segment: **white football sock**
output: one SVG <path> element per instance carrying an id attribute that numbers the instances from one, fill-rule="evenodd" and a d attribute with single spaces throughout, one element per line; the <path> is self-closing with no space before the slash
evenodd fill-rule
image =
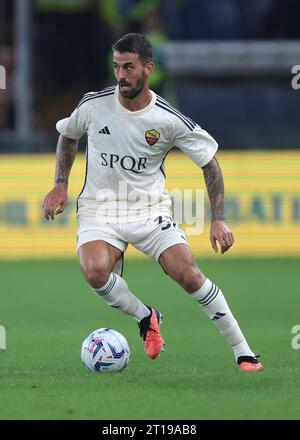
<path id="1" fill-rule="evenodd" d="M 120 310 L 126 314 L 133 316 L 138 322 L 145 317 L 150 315 L 150 311 L 146 305 L 144 304 L 135 296 L 129 291 L 128 286 L 125 280 L 116 274 L 112 272 L 107 283 L 103 287 L 94 289 L 93 290 L 97 295 L 101 297 L 111 306 Z"/>
<path id="2" fill-rule="evenodd" d="M 192 294 L 191 296 L 195 298 L 206 314 L 213 322 L 227 341 L 232 347 L 236 361 L 239 356 L 254 356 L 254 354 L 251 350 L 237 322 L 231 312 L 220 288 L 207 278 L 200 289 Z"/>

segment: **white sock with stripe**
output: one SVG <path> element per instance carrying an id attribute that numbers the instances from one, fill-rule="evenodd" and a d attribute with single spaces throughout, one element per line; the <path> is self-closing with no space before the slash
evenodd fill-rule
<path id="1" fill-rule="evenodd" d="M 99 288 L 92 288 L 95 293 L 102 298 L 112 307 L 117 308 L 126 314 L 133 316 L 139 323 L 144 317 L 151 315 L 147 306 L 140 301 L 135 295 L 129 291 L 128 286 L 125 280 L 115 273 L 112 272 L 107 283 L 103 287 Z"/>
<path id="2" fill-rule="evenodd" d="M 237 322 L 231 312 L 222 292 L 219 287 L 206 278 L 205 282 L 199 290 L 190 295 L 195 298 L 206 314 L 210 318 L 229 344 L 231 345 L 236 359 L 240 356 L 254 356 L 254 354 L 251 350 Z"/>

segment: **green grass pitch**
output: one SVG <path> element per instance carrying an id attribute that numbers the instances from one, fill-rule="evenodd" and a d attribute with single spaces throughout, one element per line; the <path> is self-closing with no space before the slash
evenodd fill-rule
<path id="1" fill-rule="evenodd" d="M 1 287 L 0 324 L 5 326 L 7 334 L 7 349 L 0 353 L 0 419 L 98 419 L 102 420 L 127 419 L 167 420 L 218 419 L 300 419 L 300 350 L 291 349 L 292 327 L 300 324 L 299 303 L 299 273 L 300 261 L 296 259 L 222 259 L 199 262 L 199 266 L 210 278 L 221 287 L 250 344 L 261 357 L 266 370 L 261 373 L 240 373 L 234 361 L 231 349 L 222 338 L 194 300 L 164 274 L 158 265 L 150 261 L 126 261 L 124 275 L 132 290 L 146 303 L 159 307 L 165 316 L 162 330 L 167 346 L 166 352 L 154 361 L 148 360 L 144 353 L 136 322 L 131 318 L 108 306 L 93 294 L 84 280 L 76 261 L 0 262 Z M 101 327 L 112 327 L 125 335 L 131 348 L 130 364 L 122 373 L 108 374 L 91 374 L 81 365 L 80 350 L 83 339 L 93 330 Z"/>

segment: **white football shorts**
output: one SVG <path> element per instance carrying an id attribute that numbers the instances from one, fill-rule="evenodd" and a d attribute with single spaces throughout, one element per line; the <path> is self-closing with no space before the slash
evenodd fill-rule
<path id="1" fill-rule="evenodd" d="M 184 232 L 176 225 L 171 217 L 163 216 L 162 215 L 143 223 L 134 222 L 130 223 L 111 224 L 105 223 L 100 223 L 90 218 L 80 218 L 77 240 L 77 249 L 85 243 L 97 240 L 102 240 L 112 245 L 117 248 L 124 254 L 129 243 L 149 257 L 157 261 L 163 251 L 175 244 L 184 244 L 188 245 Z"/>

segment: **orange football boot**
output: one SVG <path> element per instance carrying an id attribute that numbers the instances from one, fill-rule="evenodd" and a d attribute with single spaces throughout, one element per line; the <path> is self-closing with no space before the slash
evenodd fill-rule
<path id="1" fill-rule="evenodd" d="M 240 356 L 237 361 L 237 362 L 240 366 L 240 371 L 253 372 L 258 372 L 263 370 L 264 369 L 262 363 L 261 363 L 256 359 L 260 356 L 258 355 L 254 357 L 250 356 Z"/>
<path id="2" fill-rule="evenodd" d="M 160 333 L 160 325 L 162 321 L 162 316 L 159 310 L 153 307 L 148 307 L 151 313 L 150 315 L 142 319 L 138 325 L 140 329 L 140 335 L 143 339 L 144 343 L 144 348 L 145 352 L 150 359 L 153 360 L 164 350 L 164 342 L 162 337 Z"/>

